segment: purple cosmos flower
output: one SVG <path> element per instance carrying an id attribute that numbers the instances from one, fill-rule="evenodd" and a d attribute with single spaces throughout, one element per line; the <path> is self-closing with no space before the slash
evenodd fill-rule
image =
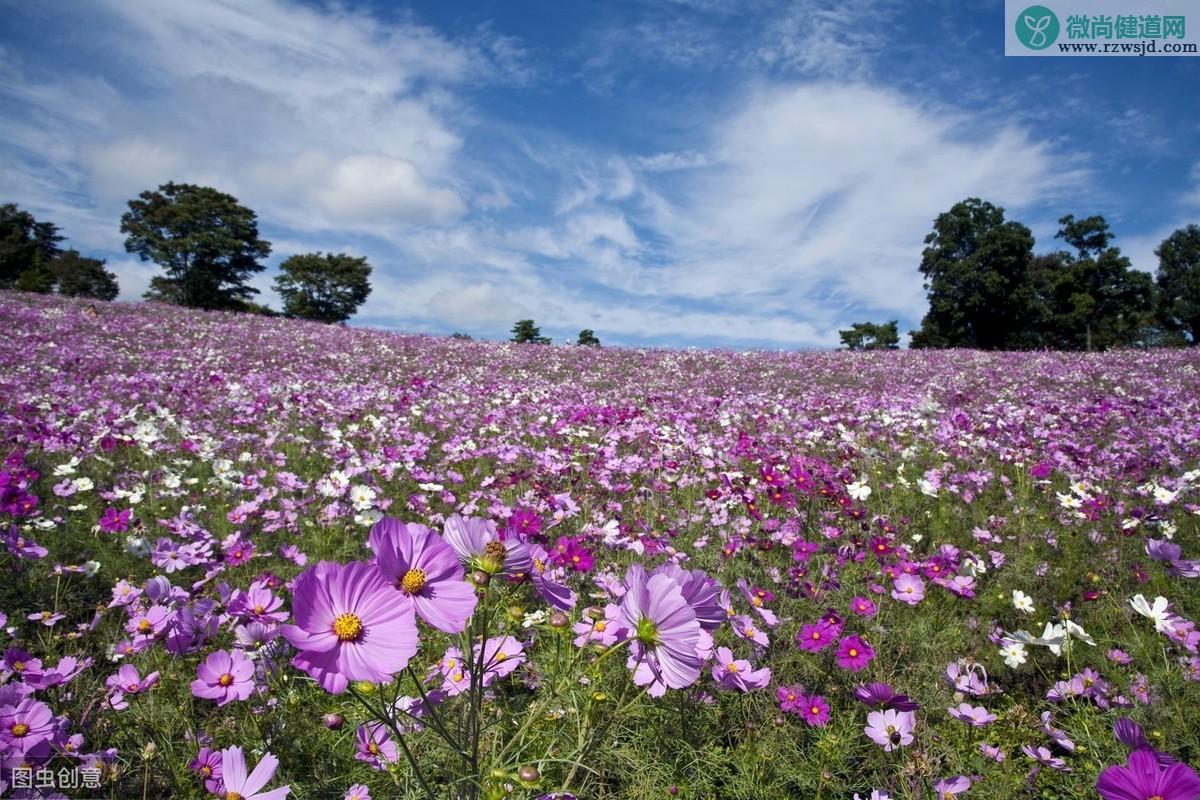
<path id="1" fill-rule="evenodd" d="M 839 641 L 836 653 L 836 659 L 839 667 L 845 670 L 856 672 L 865 668 L 875 656 L 874 649 L 857 635 L 844 637 Z"/>
<path id="2" fill-rule="evenodd" d="M 804 687 L 799 685 L 790 685 L 788 686 L 779 686 L 776 691 L 776 696 L 780 706 L 780 710 L 787 713 L 800 713 L 800 704 L 804 697 Z"/>
<path id="3" fill-rule="evenodd" d="M 381 571 L 401 593 L 411 600 L 417 614 L 433 627 L 448 633 L 462 632 L 474 611 L 477 601 L 473 587 L 465 582 L 463 569 L 453 549 L 434 532 L 425 526 L 413 523 L 407 524 L 390 517 L 384 517 L 371 528 L 368 545 L 375 554 L 375 561 Z"/>
<path id="4" fill-rule="evenodd" d="M 478 569 L 490 574 L 516 575 L 528 573 L 531 567 L 531 558 L 527 546 L 515 538 L 502 540 L 494 523 L 489 520 L 454 515 L 447 519 L 443 527 L 443 537 L 457 555 L 473 569 Z"/>
<path id="5" fill-rule="evenodd" d="M 764 607 L 765 598 L 770 593 L 765 590 L 753 591 L 744 579 L 738 578 L 737 583 L 738 589 L 757 614 L 762 617 L 764 623 L 769 627 L 775 627 L 779 622 L 778 618 L 774 612 Z"/>
<path id="6" fill-rule="evenodd" d="M 898 693 L 889 684 L 876 682 L 857 687 L 855 691 L 855 697 L 866 706 L 875 709 L 889 708 L 899 711 L 915 711 L 920 707 L 918 703 L 910 699 L 907 695 Z"/>
<path id="7" fill-rule="evenodd" d="M 867 736 L 882 747 L 886 753 L 897 748 L 906 746 L 913 741 L 912 731 L 915 725 L 915 718 L 912 712 L 897 711 L 893 709 L 870 712 L 867 718 L 868 723 L 864 730 Z"/>
<path id="8" fill-rule="evenodd" d="M 1041 765 L 1048 766 L 1056 770 L 1066 772 L 1071 772 L 1072 770 L 1066 766 L 1066 762 L 1061 758 L 1054 756 L 1050 750 L 1044 746 L 1038 746 L 1035 748 L 1029 745 L 1022 745 L 1022 751 L 1030 758 L 1036 761 Z"/>
<path id="9" fill-rule="evenodd" d="M 1169 754 L 1160 752 L 1153 748 L 1146 737 L 1140 725 L 1128 718 L 1122 717 L 1114 725 L 1114 735 L 1124 746 L 1131 750 L 1145 750 L 1151 752 L 1156 758 L 1160 766 L 1166 767 L 1178 761 L 1175 757 Z"/>
<path id="10" fill-rule="evenodd" d="M 797 704 L 797 710 L 807 725 L 814 727 L 824 727 L 830 719 L 830 707 L 824 696 L 814 694 L 803 696 Z"/>
<path id="11" fill-rule="evenodd" d="M 769 682 L 771 675 L 769 667 L 755 671 L 748 660 L 735 660 L 732 651 L 725 647 L 718 647 L 716 653 L 716 663 L 712 669 L 713 678 L 724 689 L 734 689 L 743 692 L 764 688 Z"/>
<path id="12" fill-rule="evenodd" d="M 550 557 L 546 550 L 539 545 L 531 544 L 529 547 L 532 566 L 529 577 L 536 593 L 551 606 L 564 611 L 573 609 L 576 602 L 576 594 L 564 584 L 551 579 L 548 573 L 555 572 L 550 565 Z"/>
<path id="13" fill-rule="evenodd" d="M 925 595 L 925 582 L 919 577 L 908 574 L 901 574 L 895 579 L 891 596 L 895 599 L 910 605 L 914 606 L 922 601 Z"/>
<path id="14" fill-rule="evenodd" d="M 692 609 L 702 629 L 709 631 L 714 630 L 722 624 L 728 615 L 721 606 L 720 599 L 722 589 L 718 582 L 702 570 L 685 570 L 672 562 L 658 566 L 650 573 L 651 577 L 664 575 L 672 579 L 680 589 L 684 599 Z"/>
<path id="15" fill-rule="evenodd" d="M 950 778 L 940 779 L 935 782 L 933 787 L 937 800 L 953 800 L 968 790 L 972 784 L 972 778 L 965 776 L 957 776 Z"/>
<path id="16" fill-rule="evenodd" d="M 972 706 L 965 702 L 959 704 L 958 708 L 948 708 L 948 714 L 972 727 L 984 727 L 997 719 L 996 715 L 990 714 L 983 706 Z"/>
<path id="17" fill-rule="evenodd" d="M 737 615 L 730 619 L 731 628 L 738 637 L 752 642 L 756 645 L 764 648 L 769 645 L 769 638 L 765 630 L 756 624 L 754 618 L 747 615 Z"/>
<path id="18" fill-rule="evenodd" d="M 979 746 L 980 753 L 998 763 L 1004 763 L 1006 757 L 1004 753 L 999 747 L 983 742 Z"/>
<path id="19" fill-rule="evenodd" d="M 299 652 L 292 660 L 293 665 L 305 671 L 331 693 L 341 694 L 352 679 L 386 683 L 398 671 L 403 670 L 417 650 L 418 637 L 412 603 L 396 602 L 395 591 L 377 567 L 359 562 L 344 564 L 324 561 L 302 573 L 296 580 L 293 591 L 293 612 L 296 623 L 282 626 L 281 633 Z"/>
<path id="20" fill-rule="evenodd" d="M 396 744 L 392 739 L 384 723 L 374 723 L 370 725 L 360 725 L 356 731 L 356 748 L 355 759 L 365 762 L 378 770 L 386 770 L 388 764 L 396 762 L 399 758 L 399 752 Z"/>
<path id="21" fill-rule="evenodd" d="M 1150 751 L 1140 749 L 1130 752 L 1126 766 L 1115 765 L 1109 766 L 1100 774 L 1096 787 L 1103 800 L 1196 800 L 1200 797 L 1200 776 L 1187 765 L 1180 763 L 1162 766 Z"/>
<path id="22" fill-rule="evenodd" d="M 217 701 L 218 706 L 223 706 L 230 702 L 248 699 L 255 688 L 253 679 L 255 668 L 253 662 L 240 650 L 227 651 L 219 650 L 210 654 L 207 658 L 197 669 L 197 679 L 191 682 L 190 688 L 194 696 Z"/>
<path id="23" fill-rule="evenodd" d="M 207 747 L 201 747 L 196 758 L 189 763 L 188 768 L 197 774 L 204 782 L 206 790 L 211 794 L 217 794 L 220 788 L 223 773 L 222 768 L 222 755 L 220 751 L 213 750 Z"/>
<path id="24" fill-rule="evenodd" d="M 342 800 L 372 800 L 368 787 L 361 784 L 356 784 L 349 787 Z"/>
<path id="25" fill-rule="evenodd" d="M 826 620 L 822 620 L 814 624 L 804 624 L 796 637 L 796 642 L 800 649 L 812 652 L 819 652 L 834 643 L 841 631 L 841 625 Z"/>
<path id="26" fill-rule="evenodd" d="M 53 713 L 47 704 L 27 697 L 15 705 L 0 706 L 0 750 L 7 756 L 26 755 L 46 745 L 55 735 L 56 723 Z"/>
<path id="27" fill-rule="evenodd" d="M 221 751 L 222 779 L 227 800 L 284 800 L 290 792 L 290 787 L 286 786 L 264 792 L 260 792 L 273 777 L 278 765 L 278 758 L 267 752 L 247 776 L 247 767 L 241 747 L 233 746 Z"/>
<path id="28" fill-rule="evenodd" d="M 647 575 L 641 565 L 635 564 L 629 567 L 625 577 L 626 590 L 621 603 L 622 623 L 628 629 L 633 640 L 627 666 L 634 670 L 634 684 L 649 687 L 650 696 L 661 696 L 667 688 L 677 689 L 689 686 L 699 678 L 701 661 L 698 651 L 702 630 L 693 606 L 685 599 L 681 586 L 668 574 Z"/>

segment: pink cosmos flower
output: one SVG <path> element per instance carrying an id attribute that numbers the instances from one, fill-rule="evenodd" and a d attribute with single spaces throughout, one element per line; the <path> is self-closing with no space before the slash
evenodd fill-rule
<path id="1" fill-rule="evenodd" d="M 746 692 L 762 688 L 768 684 L 771 676 L 770 668 L 754 669 L 748 660 L 735 660 L 732 651 L 725 647 L 718 647 L 716 653 L 716 663 L 712 669 L 713 679 L 723 688 Z"/>
<path id="2" fill-rule="evenodd" d="M 56 721 L 50 708 L 46 704 L 31 698 L 25 698 L 15 705 L 0 705 L 0 749 L 8 757 L 28 754 L 48 744 L 55 734 Z"/>
<path id="3" fill-rule="evenodd" d="M 858 636 L 853 635 L 842 638 L 839 642 L 836 654 L 837 663 L 841 669 L 856 672 L 862 670 L 873 660 L 875 653 L 872 647 Z"/>
<path id="4" fill-rule="evenodd" d="M 394 588 L 376 567 L 360 562 L 342 564 L 324 561 L 302 573 L 296 580 L 293 590 L 293 613 L 296 623 L 282 626 L 281 633 L 299 652 L 292 660 L 293 665 L 305 671 L 331 693 L 343 693 L 351 681 L 387 682 L 397 672 L 405 668 L 417 649 L 418 637 L 412 603 L 397 602 Z"/>
<path id="5" fill-rule="evenodd" d="M 430 625 L 447 633 L 461 633 L 474 611 L 477 601 L 473 587 L 464 581 L 464 571 L 453 549 L 433 531 L 422 525 L 404 522 L 385 516 L 371 528 L 369 543 L 379 569 L 412 604 L 416 613 Z"/>
<path id="6" fill-rule="evenodd" d="M 860 616 L 867 617 L 873 617 L 877 611 L 876 605 L 873 601 L 865 597 L 857 596 L 852 599 L 850 606 L 852 612 Z"/>
<path id="7" fill-rule="evenodd" d="M 267 752 L 247 776 L 247 767 L 241 746 L 232 746 L 221 751 L 222 779 L 226 798 L 234 800 L 284 800 L 290 792 L 290 787 L 286 786 L 263 792 L 259 791 L 270 782 L 278 766 L 278 758 Z"/>
<path id="8" fill-rule="evenodd" d="M 948 708 L 948 714 L 972 727 L 984 727 L 997 719 L 996 715 L 990 714 L 987 709 L 981 706 L 976 707 L 964 702 L 959 704 L 958 708 Z"/>
<path id="9" fill-rule="evenodd" d="M 800 705 L 804 698 L 804 687 L 799 685 L 785 685 L 777 687 L 776 694 L 776 698 L 779 703 L 781 711 L 788 713 L 800 713 Z"/>
<path id="10" fill-rule="evenodd" d="M 620 621 L 620 607 L 614 604 L 609 604 L 601 612 L 596 609 L 590 609 L 585 611 L 583 619 L 572 627 L 572 631 L 577 635 L 573 642 L 576 647 L 583 647 L 589 645 L 596 645 L 607 648 L 626 636 Z"/>
<path id="11" fill-rule="evenodd" d="M 875 711 L 868 714 L 868 723 L 864 730 L 868 737 L 873 741 L 883 747 L 885 752 L 890 752 L 897 748 L 906 746 L 913 741 L 912 731 L 915 725 L 915 718 L 912 712 L 898 711 L 891 709 L 880 711 Z"/>
<path id="12" fill-rule="evenodd" d="M 230 702 L 248 699 L 255 688 L 253 679 L 255 668 L 253 662 L 240 650 L 227 651 L 219 650 L 210 654 L 204 662 L 197 667 L 197 679 L 190 684 L 191 691 L 194 696 L 217 701 L 218 706 L 223 706 Z"/>
<path id="13" fill-rule="evenodd" d="M 925 583 L 920 577 L 908 574 L 901 574 L 895 579 L 891 596 L 895 599 L 913 606 L 921 602 L 925 595 Z"/>

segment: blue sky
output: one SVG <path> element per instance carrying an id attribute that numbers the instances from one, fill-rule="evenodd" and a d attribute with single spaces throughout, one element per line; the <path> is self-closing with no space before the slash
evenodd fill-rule
<path id="1" fill-rule="evenodd" d="M 99 0 L 34 3 L 0 0 L 0 197 L 60 225 L 73 247 L 108 260 L 129 300 L 138 298 L 157 268 L 124 253 L 118 221 L 128 199 L 167 180 L 203 183 L 228 191 L 259 214 L 261 232 L 274 244 L 269 270 L 254 281 L 269 304 L 274 266 L 290 254 L 319 250 L 366 255 L 375 268 L 375 291 L 354 323 L 405 330 L 504 338 L 515 319 L 533 318 L 558 341 L 591 327 L 608 344 L 785 348 L 835 347 L 838 329 L 855 321 L 899 318 L 902 331 L 916 327 L 926 305 L 917 266 L 933 217 L 969 195 L 988 198 L 1034 229 L 1040 251 L 1053 249 L 1058 216 L 1105 214 L 1135 267 L 1154 271 L 1153 247 L 1176 227 L 1200 220 L 1200 58 L 1004 58 L 1002 2 L 855 0 L 610 0 L 606 2 L 326 3 L 289 0 Z"/>

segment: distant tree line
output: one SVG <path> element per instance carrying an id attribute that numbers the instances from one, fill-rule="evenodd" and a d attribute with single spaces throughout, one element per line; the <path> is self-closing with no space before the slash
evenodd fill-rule
<path id="1" fill-rule="evenodd" d="M 1200 344 L 1200 227 L 1191 224 L 1170 234 L 1154 252 L 1160 261 L 1155 276 L 1133 269 L 1130 262 L 1112 242 L 1115 237 L 1103 215 L 1061 217 L 1057 235 L 1069 248 L 1036 255 L 1031 229 L 1004 216 L 1004 209 L 977 198 L 968 198 L 937 217 L 925 243 L 920 269 L 930 305 L 919 329 L 909 333 L 912 348 L 938 348 L 1098 350 L 1119 347 Z M 894 321 L 883 325 L 862 322 L 838 333 L 849 350 L 897 347 Z"/>
<path id="2" fill-rule="evenodd" d="M 74 249 L 63 250 L 58 244 L 64 240 L 55 224 L 36 220 L 30 213 L 11 203 L 0 206 L 0 288 L 43 293 L 57 293 L 68 296 L 111 300 L 120 293 L 115 275 L 105 269 L 105 261 L 84 256 Z"/>
<path id="3" fill-rule="evenodd" d="M 274 315 L 279 313 L 252 300 L 260 292 L 248 281 L 267 267 L 261 262 L 271 254 L 271 244 L 259 236 L 256 214 L 230 195 L 210 187 L 168 182 L 131 200 L 119 226 L 126 237 L 124 249 L 162 267 L 164 273 L 151 279 L 145 299 L 193 308 L 244 311 Z M 58 227 L 38 220 L 11 203 L 0 210 L 0 287 L 113 300 L 119 293 L 115 275 L 103 269 L 105 262 L 58 249 Z M 330 323 L 344 322 L 369 298 L 371 267 L 363 257 L 318 252 L 293 255 L 281 263 L 275 282 L 285 316 Z"/>

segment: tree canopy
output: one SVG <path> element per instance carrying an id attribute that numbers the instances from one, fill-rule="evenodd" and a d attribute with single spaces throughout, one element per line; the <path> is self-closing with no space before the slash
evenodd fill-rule
<path id="1" fill-rule="evenodd" d="M 601 342 L 592 329 L 584 329 L 580 331 L 576 344 L 582 346 L 600 346 Z"/>
<path id="2" fill-rule="evenodd" d="M 533 320 L 520 320 L 514 324 L 512 330 L 513 336 L 510 341 L 518 343 L 550 344 L 550 339 L 541 335 L 540 328 L 536 326 Z"/>
<path id="3" fill-rule="evenodd" d="M 246 282 L 265 267 L 258 261 L 270 255 L 270 244 L 259 238 L 256 215 L 230 195 L 209 187 L 170 182 L 129 201 L 129 210 L 121 217 L 121 232 L 127 234 L 125 249 L 163 267 L 166 274 L 153 279 L 146 298 L 198 308 L 215 309 L 237 309 L 259 291 Z"/>
<path id="4" fill-rule="evenodd" d="M 280 265 L 281 274 L 275 278 L 275 286 L 283 302 L 283 313 L 288 316 L 331 323 L 344 321 L 354 314 L 371 293 L 370 276 L 372 269 L 365 257 L 355 257 L 340 253 L 336 255 L 317 253 L 292 255 Z"/>
<path id="5" fill-rule="evenodd" d="M 1159 259 L 1156 281 L 1158 292 L 1158 317 L 1169 331 L 1178 332 L 1188 337 L 1192 345 L 1200 344 L 1200 226 L 1191 224 L 1174 232 L 1164 240 L 1154 252 Z"/>
<path id="6" fill-rule="evenodd" d="M 27 273 L 23 283 L 42 285 L 47 277 L 47 264 L 60 253 L 58 243 L 63 240 L 56 225 L 49 222 L 38 222 L 30 212 L 20 209 L 15 203 L 0 205 L 0 288 L 18 288 L 18 281 Z"/>
<path id="7" fill-rule="evenodd" d="M 844 346 L 850 350 L 869 350 L 898 349 L 899 343 L 898 320 L 892 320 L 885 323 L 873 323 L 869 322 L 853 323 L 849 329 L 839 331 L 839 335 Z"/>

